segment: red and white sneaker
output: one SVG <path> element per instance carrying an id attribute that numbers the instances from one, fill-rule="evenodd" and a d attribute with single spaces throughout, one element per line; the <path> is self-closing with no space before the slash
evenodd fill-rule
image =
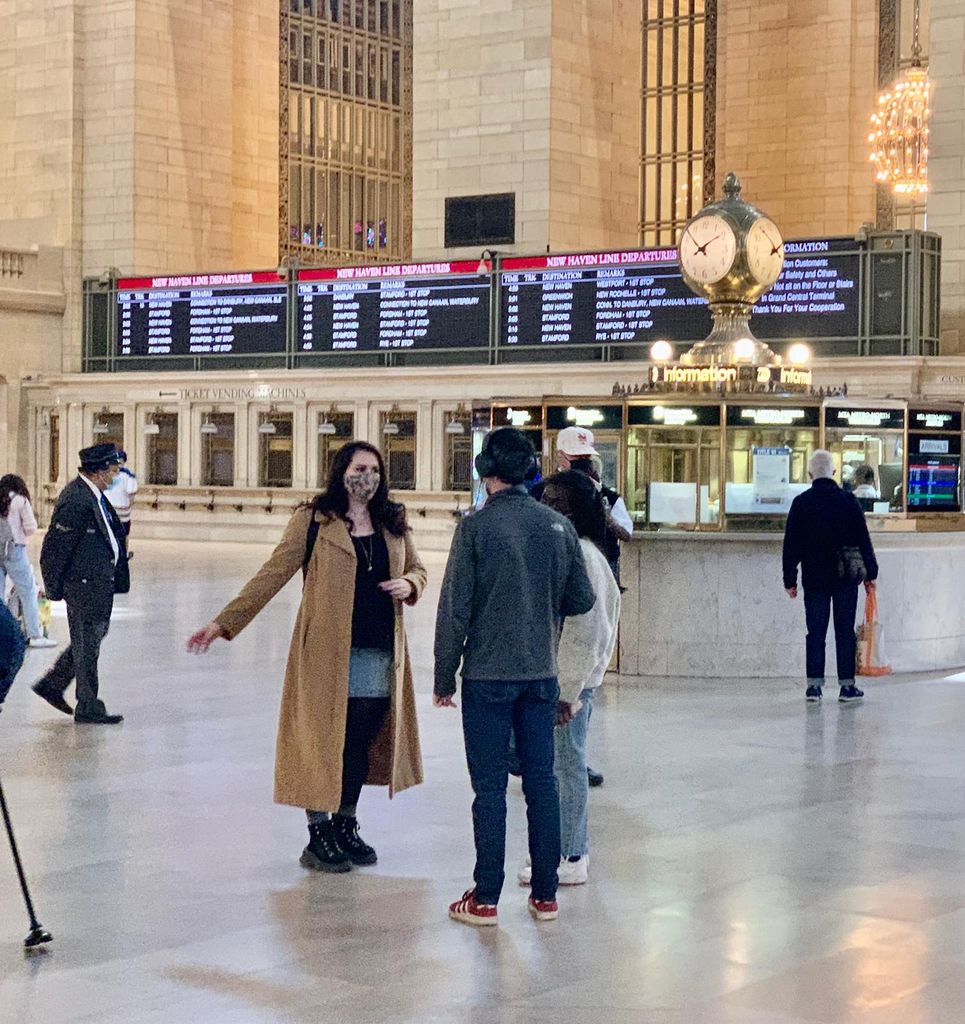
<path id="1" fill-rule="evenodd" d="M 549 920 L 554 920 L 558 918 L 558 904 L 555 899 L 550 901 L 537 900 L 531 896 L 528 898 L 528 908 L 531 915 L 538 921 Z"/>
<path id="2" fill-rule="evenodd" d="M 454 920 L 476 926 L 497 925 L 497 906 L 493 904 L 481 904 L 476 901 L 474 890 L 466 890 L 461 899 L 449 905 L 449 917 Z"/>

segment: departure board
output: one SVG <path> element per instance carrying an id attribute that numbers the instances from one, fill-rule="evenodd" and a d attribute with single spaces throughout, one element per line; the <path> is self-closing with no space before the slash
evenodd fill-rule
<path id="1" fill-rule="evenodd" d="M 122 279 L 118 281 L 116 355 L 121 357 L 285 354 L 287 346 L 287 284 L 274 272 L 252 272 L 157 278 Z"/>
<path id="2" fill-rule="evenodd" d="M 509 258 L 502 262 L 500 281 L 500 345 L 535 346 L 648 344 L 660 338 L 675 342 L 693 342 L 706 337 L 712 324 L 705 300 L 693 294 L 683 281 L 674 249 Z M 857 337 L 859 321 L 858 257 L 853 239 L 825 239 L 786 243 L 787 254 L 783 273 L 770 293 L 757 302 L 751 324 L 755 335 L 769 339 Z"/>
<path id="3" fill-rule="evenodd" d="M 297 347 L 301 353 L 416 351 L 488 347 L 490 338 L 490 313 L 491 279 L 488 274 L 478 274 L 476 262 L 393 265 L 303 271 L 298 275 L 297 294 L 299 329 Z"/>

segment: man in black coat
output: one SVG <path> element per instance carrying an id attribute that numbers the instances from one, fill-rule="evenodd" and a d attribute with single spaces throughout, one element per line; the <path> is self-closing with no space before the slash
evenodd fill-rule
<path id="1" fill-rule="evenodd" d="M 23 661 L 25 648 L 25 637 L 19 625 L 5 605 L 0 602 L 0 710 Z"/>
<path id="2" fill-rule="evenodd" d="M 66 486 L 58 498 L 42 548 L 40 561 L 46 594 L 52 600 L 65 599 L 71 643 L 48 673 L 33 686 L 34 691 L 59 711 L 73 715 L 76 723 L 117 724 L 124 720 L 122 715 L 110 714 L 98 696 L 98 661 L 101 644 L 108 631 L 115 593 L 128 593 L 130 583 L 123 527 L 104 493 L 118 471 L 119 453 L 114 443 L 103 443 L 81 450 L 79 476 Z M 71 709 L 63 694 L 76 678 L 77 709 Z"/>
<path id="3" fill-rule="evenodd" d="M 834 480 L 833 458 L 827 450 L 816 450 L 809 461 L 808 470 L 813 486 L 794 499 L 787 519 L 783 550 L 783 573 L 785 590 L 792 599 L 797 597 L 797 569 L 801 567 L 807 630 L 806 644 L 807 702 L 820 702 L 824 682 L 826 634 L 833 607 L 837 671 L 840 689 L 839 701 L 846 703 L 862 699 L 865 694 L 855 686 L 855 619 L 857 607 L 858 581 L 848 567 L 855 559 L 842 557 L 846 548 L 860 552 L 866 591 L 873 590 L 878 574 L 878 566 L 862 509 L 854 495 L 841 489 Z"/>

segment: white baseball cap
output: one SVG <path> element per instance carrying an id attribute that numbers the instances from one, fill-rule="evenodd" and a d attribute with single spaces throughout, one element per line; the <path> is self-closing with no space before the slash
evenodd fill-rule
<path id="1" fill-rule="evenodd" d="M 560 431 L 557 437 L 556 446 L 558 450 L 570 457 L 584 457 L 599 455 L 594 447 L 594 436 L 591 430 L 582 427 L 572 426 Z"/>

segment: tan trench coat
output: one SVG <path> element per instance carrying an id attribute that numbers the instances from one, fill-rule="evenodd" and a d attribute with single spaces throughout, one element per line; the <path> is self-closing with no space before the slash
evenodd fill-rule
<path id="1" fill-rule="evenodd" d="M 356 554 L 345 522 L 318 516 L 320 524 L 291 641 L 284 683 L 276 751 L 275 802 L 309 809 L 335 811 L 340 805 L 342 764 L 347 704 Z M 396 602 L 393 685 L 390 714 L 371 750 L 368 785 L 388 785 L 390 796 L 422 781 L 422 767 L 411 670 L 400 602 Z M 215 617 L 229 639 L 234 638 L 302 567 L 311 512 L 305 508 L 296 510 L 277 548 L 242 592 Z M 414 604 L 423 591 L 427 576 L 409 533 L 400 538 L 384 531 L 389 557 L 390 577 L 407 579 L 415 589 L 407 604 Z"/>

